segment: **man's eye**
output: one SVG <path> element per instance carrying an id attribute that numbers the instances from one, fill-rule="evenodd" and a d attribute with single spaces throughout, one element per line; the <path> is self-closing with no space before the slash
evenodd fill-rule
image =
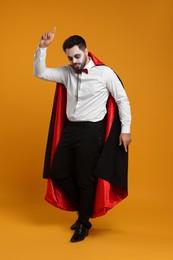
<path id="1" fill-rule="evenodd" d="M 68 57 L 69 61 L 71 61 L 73 59 L 70 57 Z"/>

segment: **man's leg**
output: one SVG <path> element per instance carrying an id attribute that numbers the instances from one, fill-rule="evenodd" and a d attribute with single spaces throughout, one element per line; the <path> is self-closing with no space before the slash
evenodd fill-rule
<path id="1" fill-rule="evenodd" d="M 83 236 L 78 235 L 82 232 L 80 225 L 79 232 L 77 229 L 70 241 L 75 242 L 82 240 L 89 233 L 85 232 L 85 227 L 87 230 L 91 228 L 91 224 L 88 219 L 91 217 L 95 199 L 96 181 L 97 181 L 93 174 L 103 147 L 105 134 L 103 122 L 98 123 L 87 123 L 81 124 L 76 131 L 77 138 L 75 143 L 76 153 L 77 175 L 79 190 L 80 198 L 78 215 L 79 213 L 78 223 L 84 225 L 84 229 Z"/>

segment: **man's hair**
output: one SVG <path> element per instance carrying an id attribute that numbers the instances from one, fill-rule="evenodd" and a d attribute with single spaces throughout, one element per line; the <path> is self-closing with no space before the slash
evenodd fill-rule
<path id="1" fill-rule="evenodd" d="M 65 49 L 69 49 L 76 45 L 80 48 L 78 49 L 80 49 L 84 50 L 86 47 L 86 43 L 84 39 L 80 36 L 76 35 L 74 35 L 70 37 L 65 40 L 62 47 L 63 47 L 64 52 L 67 50 Z"/>

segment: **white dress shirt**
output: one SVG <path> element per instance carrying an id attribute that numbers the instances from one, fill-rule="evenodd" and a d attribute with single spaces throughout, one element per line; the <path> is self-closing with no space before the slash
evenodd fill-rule
<path id="1" fill-rule="evenodd" d="M 107 66 L 96 66 L 91 58 L 89 63 L 84 67 L 88 69 L 88 75 L 84 72 L 78 74 L 74 72 L 73 68 L 69 65 L 61 67 L 55 68 L 46 68 L 46 56 L 47 48 L 40 48 L 40 46 L 35 54 L 34 67 L 34 75 L 39 78 L 50 81 L 62 83 L 64 84 L 67 90 L 67 105 L 66 110 L 67 118 L 71 121 L 89 121 L 96 122 L 102 120 L 107 113 L 106 106 L 109 94 L 110 92 L 116 102 L 119 109 L 119 112 L 121 124 L 121 133 L 130 133 L 131 116 L 130 107 L 129 101 L 125 91 L 120 81 L 115 73 L 112 69 Z"/>

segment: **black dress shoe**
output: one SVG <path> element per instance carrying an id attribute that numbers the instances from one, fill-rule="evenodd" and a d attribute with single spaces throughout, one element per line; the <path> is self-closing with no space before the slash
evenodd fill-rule
<path id="1" fill-rule="evenodd" d="M 78 222 L 78 220 L 76 220 L 76 221 L 70 228 L 71 230 L 75 230 L 77 226 Z"/>
<path id="2" fill-rule="evenodd" d="M 73 242 L 78 242 L 84 240 L 87 235 L 88 237 L 88 229 L 82 224 L 78 223 L 74 233 L 70 241 Z"/>
<path id="3" fill-rule="evenodd" d="M 75 223 L 70 227 L 71 230 L 75 230 L 77 226 L 77 225 L 79 222 L 78 218 Z M 88 221 L 86 224 L 88 231 L 92 226 L 92 224 Z"/>

